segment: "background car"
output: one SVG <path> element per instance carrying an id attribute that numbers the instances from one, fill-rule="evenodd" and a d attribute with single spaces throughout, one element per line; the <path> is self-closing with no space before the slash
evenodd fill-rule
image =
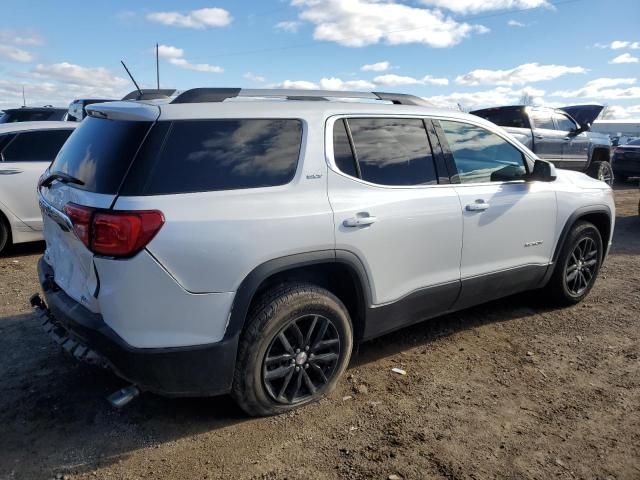
<path id="1" fill-rule="evenodd" d="M 0 124 L 5 123 L 29 122 L 34 121 L 62 121 L 67 120 L 67 116 L 68 110 L 63 108 L 58 108 L 50 106 L 46 106 L 42 107 L 24 107 L 4 110 L 2 115 L 0 118 Z"/>
<path id="2" fill-rule="evenodd" d="M 636 139 L 626 144 L 617 146 L 614 151 L 613 158 L 613 167 L 616 177 L 621 181 L 625 181 L 629 179 L 629 177 L 640 177 L 640 139 Z"/>
<path id="3" fill-rule="evenodd" d="M 60 149 L 77 125 L 72 122 L 63 122 L 28 122 L 0 125 L 0 254 L 13 243 L 18 243 L 42 240 L 42 219 L 37 200 L 36 188 L 39 177 L 54 159 Z"/>

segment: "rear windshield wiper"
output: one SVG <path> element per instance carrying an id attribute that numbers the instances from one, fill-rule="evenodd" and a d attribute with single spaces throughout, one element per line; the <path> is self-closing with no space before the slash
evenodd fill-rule
<path id="1" fill-rule="evenodd" d="M 65 173 L 61 172 L 51 172 L 45 179 L 40 182 L 40 187 L 49 187 L 53 182 L 53 181 L 57 180 L 63 183 L 67 183 L 81 185 L 86 184 L 81 180 L 75 177 Z"/>

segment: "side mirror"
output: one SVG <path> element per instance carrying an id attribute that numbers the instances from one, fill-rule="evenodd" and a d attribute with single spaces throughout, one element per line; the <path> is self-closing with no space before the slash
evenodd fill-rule
<path id="1" fill-rule="evenodd" d="M 548 162 L 539 159 L 535 161 L 533 170 L 529 176 L 530 180 L 534 180 L 546 182 L 550 182 L 556 180 L 557 177 L 555 167 L 554 165 Z"/>

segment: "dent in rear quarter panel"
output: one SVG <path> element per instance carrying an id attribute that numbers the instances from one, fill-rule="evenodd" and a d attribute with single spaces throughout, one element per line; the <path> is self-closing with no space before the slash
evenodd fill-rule
<path id="1" fill-rule="evenodd" d="M 118 260 L 96 257 L 94 261 L 100 280 L 100 288 L 98 298 L 101 313 L 105 322 L 131 346 L 139 348 L 153 348 L 202 345 L 220 341 L 224 335 L 227 321 L 234 297 L 233 293 L 194 294 L 186 291 L 159 265 L 147 251 L 143 251 L 130 259 Z"/>
<path id="2" fill-rule="evenodd" d="M 288 185 L 260 188 L 140 197 L 119 197 L 114 209 L 159 209 L 165 214 L 166 223 L 147 247 L 162 266 L 168 270 L 186 290 L 197 293 L 234 292 L 246 276 L 256 267 L 269 260 L 293 254 L 334 248 L 333 218 L 327 195 L 327 168 L 324 157 L 323 123 L 321 118 L 305 117 L 301 152 L 294 179 Z"/>

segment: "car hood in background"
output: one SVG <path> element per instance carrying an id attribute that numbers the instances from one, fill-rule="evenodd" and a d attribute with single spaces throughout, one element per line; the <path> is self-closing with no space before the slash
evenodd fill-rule
<path id="1" fill-rule="evenodd" d="M 588 124 L 593 124 L 594 120 L 599 116 L 604 107 L 603 105 L 592 104 L 590 105 L 586 105 L 566 106 L 558 109 L 566 112 L 582 126 L 586 126 Z"/>

